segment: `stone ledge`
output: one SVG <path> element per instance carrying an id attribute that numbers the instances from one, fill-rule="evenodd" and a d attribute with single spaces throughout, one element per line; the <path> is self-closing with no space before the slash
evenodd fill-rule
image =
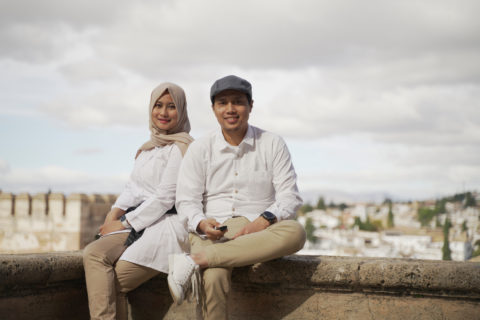
<path id="1" fill-rule="evenodd" d="M 315 319 L 320 317 L 344 319 L 365 318 L 379 318 L 402 319 L 413 317 L 420 319 L 474 319 L 480 309 L 480 262 L 452 262 L 421 260 L 311 256 L 290 256 L 281 259 L 235 269 L 232 275 L 232 294 L 231 319 Z M 0 319 L 12 319 L 12 312 L 17 312 L 15 319 L 31 319 L 31 311 L 50 319 L 88 319 L 88 311 L 81 251 L 42 254 L 0 255 Z M 185 304 L 179 307 L 173 306 L 166 283 L 166 275 L 161 274 L 133 291 L 129 296 L 133 319 L 189 319 L 195 316 L 195 305 Z"/>
<path id="2" fill-rule="evenodd" d="M 462 262 L 398 259 L 362 258 L 323 256 L 294 256 L 279 259 L 242 268 L 236 268 L 233 274 L 233 281 L 247 283 L 254 285 L 273 285 L 284 288 L 299 289 L 309 289 L 313 288 L 354 292 L 375 291 L 407 294 L 408 293 L 416 294 L 421 293 L 442 296 L 450 296 L 469 297 L 475 299 L 480 299 L 480 262 Z M 0 294 L 14 287 L 48 286 L 58 282 L 80 280 L 84 277 L 81 251 L 40 254 L 0 254 L 0 277 L 2 281 L 0 288 Z M 164 278 L 167 276 L 162 274 L 157 278 Z"/>
<path id="3" fill-rule="evenodd" d="M 480 299 L 480 263 L 424 260 L 364 258 L 324 256 L 319 257 L 307 256 L 290 256 L 285 258 L 236 270 L 234 277 L 253 284 L 276 284 L 281 287 L 309 289 L 313 288 L 352 292 L 369 292 L 411 294 L 427 294 L 436 296 L 461 297 L 468 297 L 474 299 Z"/>
<path id="4" fill-rule="evenodd" d="M 0 295 L 6 293 L 13 288 L 30 287 L 45 287 L 60 282 L 76 280 L 80 280 L 84 278 L 82 255 L 81 251 L 74 251 L 70 252 L 63 252 L 39 254 L 0 254 L 0 279 L 2 279 L 0 287 Z"/>

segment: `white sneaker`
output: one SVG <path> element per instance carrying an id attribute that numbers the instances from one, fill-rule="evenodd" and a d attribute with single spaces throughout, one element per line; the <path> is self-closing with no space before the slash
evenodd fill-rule
<path id="1" fill-rule="evenodd" d="M 191 294 L 196 296 L 197 301 L 198 303 L 199 277 L 199 266 L 195 264 L 191 257 L 185 254 L 172 254 L 168 256 L 169 264 L 169 268 L 168 283 L 171 295 L 176 304 L 179 305 L 183 302 L 190 287 L 192 288 Z"/>

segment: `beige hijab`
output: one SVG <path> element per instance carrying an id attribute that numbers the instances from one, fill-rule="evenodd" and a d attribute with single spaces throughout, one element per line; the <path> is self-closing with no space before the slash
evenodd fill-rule
<path id="1" fill-rule="evenodd" d="M 152 91 L 149 109 L 149 124 L 151 135 L 150 140 L 144 143 L 138 150 L 135 159 L 142 151 L 150 150 L 157 146 L 163 146 L 175 143 L 179 148 L 184 156 L 189 144 L 194 140 L 188 133 L 190 132 L 190 125 L 187 110 L 187 106 L 186 97 L 183 89 L 177 85 L 170 83 L 162 83 Z M 176 107 L 178 115 L 178 121 L 175 127 L 167 131 L 157 128 L 152 120 L 152 111 L 156 102 L 166 91 L 168 91 L 172 98 Z"/>

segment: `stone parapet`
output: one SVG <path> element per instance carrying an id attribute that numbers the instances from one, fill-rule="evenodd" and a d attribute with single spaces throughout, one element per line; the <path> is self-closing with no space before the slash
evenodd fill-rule
<path id="1" fill-rule="evenodd" d="M 25 217 L 29 217 L 31 214 L 31 195 L 27 193 L 19 193 L 15 198 L 15 203 L 14 212 L 15 216 L 25 218 Z"/>
<path id="2" fill-rule="evenodd" d="M 478 319 L 480 307 L 480 262 L 450 262 L 418 260 L 313 256 L 290 256 L 272 261 L 234 269 L 232 276 L 232 291 L 230 305 L 230 319 L 441 319 Z M 70 252 L 26 255 L 0 255 L 0 319 L 36 319 L 31 315 L 38 315 L 50 319 L 88 319 L 88 305 L 84 282 L 81 251 Z M 194 319 L 196 310 L 194 304 L 184 303 L 181 307 L 173 306 L 166 283 L 166 275 L 160 274 L 128 295 L 133 319 Z"/>
<path id="3" fill-rule="evenodd" d="M 15 196 L 11 193 L 0 193 L 0 218 L 3 219 L 11 219 L 14 213 L 14 204 Z"/>
<path id="4" fill-rule="evenodd" d="M 0 193 L 0 253 L 21 253 L 75 250 L 81 249 L 87 244 L 93 240 L 116 198 L 116 195 L 101 195 L 71 194 L 67 196 L 60 193 L 40 193 L 33 195 L 23 193 L 16 195 L 9 193 Z"/>

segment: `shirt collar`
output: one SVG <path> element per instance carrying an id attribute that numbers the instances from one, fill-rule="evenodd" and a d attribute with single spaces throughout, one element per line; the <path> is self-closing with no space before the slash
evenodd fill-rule
<path id="1" fill-rule="evenodd" d="M 243 139 L 240 144 L 239 143 L 238 149 L 243 150 L 248 147 L 253 147 L 254 145 L 254 134 L 252 126 L 248 125 L 248 128 L 246 133 Z M 221 151 L 233 150 L 237 148 L 235 148 L 226 141 L 220 128 L 217 132 L 216 139 L 216 147 Z"/>

